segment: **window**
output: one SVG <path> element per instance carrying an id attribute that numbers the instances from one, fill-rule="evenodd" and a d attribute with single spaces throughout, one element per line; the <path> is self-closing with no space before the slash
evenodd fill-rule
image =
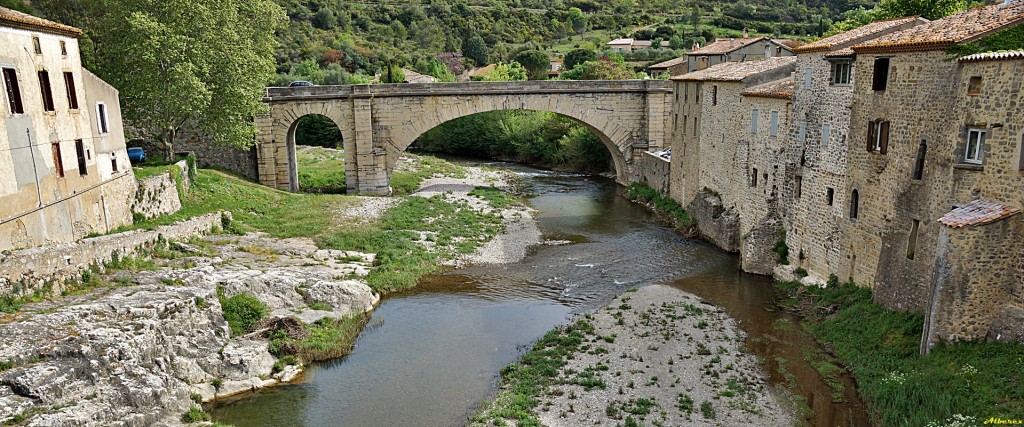
<path id="1" fill-rule="evenodd" d="M 758 179 L 758 171 L 757 167 L 752 169 L 751 178 L 751 182 L 750 186 L 753 187 L 757 187 Z"/>
<path id="2" fill-rule="evenodd" d="M 822 146 L 828 146 L 830 138 L 830 124 L 826 123 L 822 125 L 822 131 L 821 140 Z"/>
<path id="3" fill-rule="evenodd" d="M 16 70 L 12 68 L 3 68 L 2 71 L 6 92 L 7 99 L 11 114 L 23 114 L 24 112 L 17 76 Z"/>
<path id="4" fill-rule="evenodd" d="M 717 105 L 717 98 L 718 86 L 713 84 L 712 89 L 712 105 Z"/>
<path id="5" fill-rule="evenodd" d="M 695 84 L 695 103 L 698 104 L 700 103 L 700 96 L 701 86 L 698 82 L 698 84 Z"/>
<path id="6" fill-rule="evenodd" d="M 795 195 L 797 199 L 801 198 L 802 192 L 802 176 L 796 174 L 795 179 Z"/>
<path id="7" fill-rule="evenodd" d="M 803 84 L 804 88 L 811 88 L 812 84 L 812 69 L 809 68 L 804 70 L 804 80 Z"/>
<path id="8" fill-rule="evenodd" d="M 697 135 L 698 130 L 697 123 L 697 118 L 696 115 L 693 119 L 693 123 L 692 130 L 693 135 Z"/>
<path id="9" fill-rule="evenodd" d="M 923 171 L 927 150 L 927 146 L 926 141 L 922 140 L 919 146 L 916 159 L 913 173 L 912 178 L 916 180 L 923 180 Z"/>
<path id="10" fill-rule="evenodd" d="M 97 103 L 97 120 L 98 130 L 100 134 L 104 134 L 109 133 L 108 121 L 106 105 L 103 103 Z"/>
<path id="11" fill-rule="evenodd" d="M 919 227 L 920 221 L 915 219 L 912 222 L 912 226 L 909 237 L 908 241 L 906 258 L 913 260 L 915 254 L 918 237 Z"/>
<path id="12" fill-rule="evenodd" d="M 850 218 L 855 220 L 858 216 L 859 212 L 858 213 L 859 207 L 859 195 L 858 190 L 853 190 L 851 195 L 850 206 Z"/>
<path id="13" fill-rule="evenodd" d="M 752 111 L 751 118 L 751 130 L 752 134 L 756 134 L 757 133 L 758 123 L 758 117 L 759 113 L 757 109 L 753 109 Z"/>
<path id="14" fill-rule="evenodd" d="M 78 109 L 79 107 L 77 99 L 77 94 L 75 86 L 74 77 L 73 72 L 65 72 L 63 73 L 68 99 L 70 109 Z"/>
<path id="15" fill-rule="evenodd" d="M 75 140 L 75 145 L 78 164 L 78 168 L 80 175 L 88 175 L 86 160 L 86 155 L 83 141 L 80 139 Z"/>
<path id="16" fill-rule="evenodd" d="M 55 110 L 48 72 L 44 70 L 38 72 L 38 78 L 39 78 L 44 111 L 53 111 Z"/>
<path id="17" fill-rule="evenodd" d="M 979 96 L 982 82 L 982 77 L 978 76 L 972 76 L 969 80 L 967 92 L 967 96 Z"/>
<path id="18" fill-rule="evenodd" d="M 889 138 L 889 121 L 876 120 L 869 122 L 868 133 L 867 150 L 870 152 L 878 152 L 881 154 L 886 154 Z"/>
<path id="19" fill-rule="evenodd" d="M 684 88 L 684 102 L 688 102 L 689 94 L 689 83 L 685 83 L 683 84 Z"/>
<path id="20" fill-rule="evenodd" d="M 832 206 L 834 201 L 834 189 L 830 187 L 826 189 L 826 199 L 827 205 Z"/>
<path id="21" fill-rule="evenodd" d="M 874 62 L 873 79 L 873 83 L 872 87 L 874 91 L 882 91 L 886 90 L 890 62 L 890 58 L 876 58 Z"/>
<path id="22" fill-rule="evenodd" d="M 65 176 L 61 153 L 60 144 L 59 142 L 55 142 L 51 144 L 52 153 L 55 169 L 58 177 L 62 178 Z"/>
<path id="23" fill-rule="evenodd" d="M 688 118 L 688 115 L 684 115 L 683 125 L 682 132 L 684 135 L 686 134 Z"/>
<path id="24" fill-rule="evenodd" d="M 968 139 L 965 152 L 964 163 L 981 164 L 983 147 L 986 131 L 981 129 L 969 129 L 968 134 Z"/>
<path id="25" fill-rule="evenodd" d="M 115 172 L 119 172 L 118 167 L 116 153 L 111 155 L 111 163 L 112 171 Z"/>
<path id="26" fill-rule="evenodd" d="M 800 122 L 798 125 L 798 140 L 801 141 L 805 141 L 806 139 L 806 122 Z"/>
<path id="27" fill-rule="evenodd" d="M 67 52 L 66 43 L 64 40 L 61 40 L 60 43 L 60 47 L 62 56 L 67 56 Z"/>
<path id="28" fill-rule="evenodd" d="M 35 54 L 42 54 L 42 52 L 40 40 L 38 36 L 32 36 L 32 41 Z"/>
<path id="29" fill-rule="evenodd" d="M 778 132 L 778 119 L 779 113 L 776 111 L 771 112 L 770 125 L 770 137 L 776 137 Z"/>
<path id="30" fill-rule="evenodd" d="M 832 63 L 831 78 L 831 84 L 836 85 L 846 85 L 850 84 L 851 70 L 851 62 L 841 61 L 843 62 L 836 62 Z"/>
<path id="31" fill-rule="evenodd" d="M 1021 140 L 1019 158 L 1019 169 L 1020 171 L 1024 171 L 1024 135 L 1022 135 Z"/>

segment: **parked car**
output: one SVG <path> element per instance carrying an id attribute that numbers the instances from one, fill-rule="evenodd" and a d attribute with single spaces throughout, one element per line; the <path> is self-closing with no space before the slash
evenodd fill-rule
<path id="1" fill-rule="evenodd" d="M 314 84 L 308 81 L 294 81 L 289 84 L 289 87 L 302 87 L 315 86 Z"/>
<path id="2" fill-rule="evenodd" d="M 133 147 L 127 149 L 127 154 L 130 161 L 134 163 L 146 161 L 146 155 L 144 149 L 139 147 Z"/>

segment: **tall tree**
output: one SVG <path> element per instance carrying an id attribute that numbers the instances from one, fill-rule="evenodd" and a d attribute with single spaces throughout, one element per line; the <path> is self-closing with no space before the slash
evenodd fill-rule
<path id="1" fill-rule="evenodd" d="M 550 68 L 550 60 L 547 54 L 538 50 L 530 50 L 521 52 L 515 56 L 514 61 L 520 63 L 527 71 L 529 79 L 534 80 L 542 80 L 547 78 L 547 72 Z"/>
<path id="2" fill-rule="evenodd" d="M 481 36 L 475 33 L 463 43 L 462 50 L 463 56 L 470 59 L 478 66 L 484 66 L 488 64 L 489 58 L 489 48 Z"/>
<path id="3" fill-rule="evenodd" d="M 271 0 L 98 0 L 106 13 L 92 30 L 99 40 L 98 58 L 101 75 L 119 89 L 126 119 L 140 135 L 164 144 L 167 159 L 173 155 L 173 146 L 180 130 L 192 123 L 218 143 L 240 147 L 252 146 L 256 130 L 251 118 L 266 109 L 261 101 L 265 85 L 274 75 L 275 32 L 284 22 L 284 11 Z"/>
<path id="4" fill-rule="evenodd" d="M 581 9 L 575 7 L 571 7 L 568 12 L 569 16 L 569 22 L 573 30 L 577 35 L 581 35 L 586 32 L 587 24 L 587 17 L 582 13 Z"/>
<path id="5" fill-rule="evenodd" d="M 569 70 L 573 68 L 578 64 L 598 59 L 598 55 L 595 51 L 587 49 L 575 49 L 565 54 L 563 65 L 563 70 Z"/>

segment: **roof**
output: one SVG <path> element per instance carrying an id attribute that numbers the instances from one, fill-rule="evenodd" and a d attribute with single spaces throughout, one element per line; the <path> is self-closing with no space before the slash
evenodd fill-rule
<path id="1" fill-rule="evenodd" d="M 872 39 L 885 33 L 900 29 L 900 27 L 922 24 L 928 22 L 927 19 L 916 17 L 908 17 L 899 19 L 876 21 L 851 30 L 830 36 L 795 48 L 794 51 L 798 53 L 806 53 L 833 50 L 839 48 L 847 47 L 852 44 Z"/>
<path id="2" fill-rule="evenodd" d="M 648 67 L 652 69 L 655 68 L 667 68 L 687 62 L 688 56 L 682 56 L 682 57 L 671 59 L 660 63 L 654 64 Z"/>
<path id="3" fill-rule="evenodd" d="M 959 62 L 975 62 L 988 61 L 1003 60 L 1024 59 L 1024 50 L 1020 50 L 1016 51 L 988 52 L 965 56 L 958 59 Z"/>
<path id="4" fill-rule="evenodd" d="M 404 69 L 403 67 L 402 71 L 405 76 L 405 82 L 410 83 L 433 83 L 437 81 L 433 76 L 427 75 L 422 74 L 412 70 Z"/>
<path id="5" fill-rule="evenodd" d="M 609 45 L 632 45 L 634 40 L 631 38 L 618 38 L 620 39 L 615 39 L 607 43 Z"/>
<path id="6" fill-rule="evenodd" d="M 741 92 L 741 95 L 748 96 L 780 99 L 791 100 L 795 91 L 795 81 L 791 79 L 786 79 L 755 86 Z"/>
<path id="7" fill-rule="evenodd" d="M 717 55 L 726 54 L 757 42 L 770 39 L 763 37 L 746 37 L 744 38 L 718 38 L 713 42 L 701 48 L 691 51 L 689 55 Z"/>
<path id="8" fill-rule="evenodd" d="M 987 224 L 1009 217 L 1021 212 L 1021 209 L 1005 205 L 997 202 L 978 199 L 963 205 L 952 210 L 937 221 L 950 227 L 955 228 Z"/>
<path id="9" fill-rule="evenodd" d="M 476 77 L 485 75 L 496 67 L 496 64 L 490 64 L 483 67 L 479 67 L 474 69 L 470 71 L 468 75 L 471 77 Z"/>
<path id="10" fill-rule="evenodd" d="M 40 31 L 72 37 L 78 37 L 82 34 L 82 30 L 74 27 L 43 19 L 38 17 L 4 7 L 0 7 L 0 26 L 5 26 L 22 29 Z"/>
<path id="11" fill-rule="evenodd" d="M 775 57 L 757 60 L 738 62 L 728 62 L 715 65 L 705 69 L 673 77 L 672 80 L 693 81 L 741 81 L 748 77 L 778 68 L 795 64 L 797 59 L 794 55 L 785 57 Z"/>
<path id="12" fill-rule="evenodd" d="M 890 34 L 853 46 L 856 53 L 882 53 L 906 51 L 944 50 L 953 45 L 973 41 L 998 31 L 1013 27 L 1024 22 L 1024 1 L 1017 0 L 1007 3 L 1000 3 L 977 7 L 911 28 Z"/>

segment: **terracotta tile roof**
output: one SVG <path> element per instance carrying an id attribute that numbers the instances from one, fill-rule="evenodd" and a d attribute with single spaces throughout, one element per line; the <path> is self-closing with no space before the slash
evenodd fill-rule
<path id="1" fill-rule="evenodd" d="M 792 99 L 795 89 L 795 82 L 791 79 L 785 79 L 753 87 L 742 91 L 740 95 L 747 96 L 781 99 Z"/>
<path id="2" fill-rule="evenodd" d="M 798 41 L 787 39 L 772 39 L 777 43 L 783 45 L 792 50 L 804 45 L 804 43 Z"/>
<path id="3" fill-rule="evenodd" d="M 943 224 L 953 228 L 986 224 L 1000 220 L 1014 215 L 1021 212 L 1021 209 L 1005 205 L 998 202 L 982 200 L 978 199 L 956 208 L 946 214 L 937 221 Z"/>
<path id="4" fill-rule="evenodd" d="M 748 37 L 744 38 L 719 38 L 715 41 L 701 48 L 691 51 L 689 55 L 719 55 L 728 53 L 739 49 L 751 44 L 768 39 L 765 37 Z"/>
<path id="5" fill-rule="evenodd" d="M 805 53 L 832 50 L 838 48 L 848 47 L 850 45 L 877 37 L 883 33 L 895 30 L 901 27 L 926 23 L 927 19 L 916 17 L 907 17 L 898 19 L 878 21 L 873 22 L 851 30 L 830 36 L 801 46 L 794 49 L 794 52 L 801 53 Z"/>
<path id="6" fill-rule="evenodd" d="M 793 65 L 795 64 L 797 58 L 793 56 L 777 57 L 741 62 L 728 62 L 720 64 L 701 70 L 673 77 L 672 80 L 693 81 L 741 81 L 748 77 L 778 68 Z"/>
<path id="7" fill-rule="evenodd" d="M 83 33 L 80 29 L 48 20 L 3 7 L 0 7 L 0 26 L 6 26 L 29 30 L 40 31 L 73 37 L 78 37 Z"/>
<path id="8" fill-rule="evenodd" d="M 686 62 L 688 58 L 686 55 L 682 57 L 676 58 L 649 66 L 648 68 L 667 68 Z"/>
<path id="9" fill-rule="evenodd" d="M 1020 50 L 1016 51 L 988 52 L 965 56 L 958 59 L 959 62 L 973 62 L 990 61 L 1001 60 L 1024 59 L 1024 50 Z"/>
<path id="10" fill-rule="evenodd" d="M 1024 0 L 1014 0 L 1007 4 L 999 3 L 974 8 L 911 28 L 890 34 L 853 46 L 856 53 L 879 53 L 909 51 L 944 50 L 955 44 L 969 42 L 1001 30 L 1024 23 Z"/>
<path id="11" fill-rule="evenodd" d="M 845 48 L 829 52 L 824 55 L 826 57 L 850 57 L 854 55 L 854 49 L 847 47 L 849 48 Z"/>

